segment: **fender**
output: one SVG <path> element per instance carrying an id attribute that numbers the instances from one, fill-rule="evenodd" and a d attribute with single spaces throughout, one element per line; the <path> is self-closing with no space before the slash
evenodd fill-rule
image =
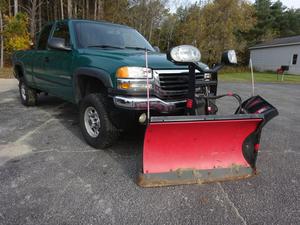
<path id="1" fill-rule="evenodd" d="M 86 67 L 82 67 L 77 69 L 76 69 L 73 75 L 73 88 L 74 92 L 75 102 L 78 103 L 81 98 L 80 93 L 79 85 L 78 82 L 78 78 L 81 76 L 93 77 L 101 81 L 104 86 L 109 89 L 113 88 L 113 84 L 109 73 L 104 70 L 95 68 Z"/>
<path id="2" fill-rule="evenodd" d="M 24 65 L 23 62 L 19 61 L 14 62 L 13 60 L 13 70 L 15 78 L 19 80 L 19 77 L 17 73 L 16 72 L 16 67 L 20 67 L 21 69 L 21 71 L 25 80 L 25 82 L 27 81 L 26 74 L 24 69 Z"/>
<path id="3" fill-rule="evenodd" d="M 33 75 L 31 75 L 31 76 L 26 73 L 25 66 L 23 62 L 21 61 L 16 61 L 14 62 L 13 60 L 13 70 L 14 76 L 18 81 L 20 78 L 16 70 L 16 67 L 20 67 L 21 72 L 23 75 L 24 82 L 29 86 L 33 88 L 37 88 L 36 87 L 35 83 L 33 79 Z"/>

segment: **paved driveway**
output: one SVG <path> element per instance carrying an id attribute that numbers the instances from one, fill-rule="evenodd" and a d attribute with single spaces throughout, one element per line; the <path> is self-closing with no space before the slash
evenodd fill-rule
<path id="1" fill-rule="evenodd" d="M 76 107 L 52 97 L 41 97 L 38 107 L 25 108 L 20 104 L 15 84 L 8 90 L 5 82 L 0 79 L 0 224 L 68 224 L 72 225 L 79 224 L 300 224 L 300 143 L 300 85 L 257 84 L 256 90 L 279 109 L 280 115 L 265 127 L 262 137 L 261 150 L 258 160 L 259 176 L 246 180 L 203 185 L 195 185 L 145 189 L 138 187 L 135 183 L 137 172 L 140 166 L 143 136 L 143 131 L 134 131 L 123 135 L 116 145 L 106 151 L 96 150 L 86 145 L 79 131 Z M 233 89 L 247 98 L 251 89 L 248 84 L 239 84 L 221 83 L 220 92 Z M 225 113 L 233 110 L 236 106 L 227 100 L 220 110 Z"/>

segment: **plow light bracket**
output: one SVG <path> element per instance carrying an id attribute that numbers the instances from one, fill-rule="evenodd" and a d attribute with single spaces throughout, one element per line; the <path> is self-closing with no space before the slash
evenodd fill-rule
<path id="1" fill-rule="evenodd" d="M 216 64 L 212 69 L 204 69 L 199 66 L 198 63 L 201 59 L 201 55 L 200 50 L 193 46 L 189 45 L 181 45 L 171 48 L 167 53 L 167 59 L 172 62 L 176 64 L 183 65 L 194 65 L 195 68 L 201 72 L 206 73 L 216 73 L 226 65 L 236 65 L 237 63 L 237 56 L 235 50 L 229 50 L 225 51 L 222 55 L 221 62 L 220 64 Z"/>

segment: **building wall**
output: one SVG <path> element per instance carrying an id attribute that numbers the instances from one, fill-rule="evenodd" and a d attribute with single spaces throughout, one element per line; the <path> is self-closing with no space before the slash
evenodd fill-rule
<path id="1" fill-rule="evenodd" d="M 259 71 L 275 71 L 283 65 L 289 65 L 289 71 L 286 73 L 300 75 L 300 45 L 294 45 L 292 46 L 274 47 L 270 48 L 256 49 L 250 50 L 250 56 L 252 60 L 254 68 Z M 295 54 L 299 55 L 298 56 L 296 65 L 292 65 L 293 55 Z"/>

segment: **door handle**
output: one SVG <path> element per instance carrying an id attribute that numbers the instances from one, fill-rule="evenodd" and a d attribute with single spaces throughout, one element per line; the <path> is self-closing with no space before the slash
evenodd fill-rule
<path id="1" fill-rule="evenodd" d="M 47 55 L 44 59 L 45 62 L 48 63 L 50 61 L 48 56 Z"/>

